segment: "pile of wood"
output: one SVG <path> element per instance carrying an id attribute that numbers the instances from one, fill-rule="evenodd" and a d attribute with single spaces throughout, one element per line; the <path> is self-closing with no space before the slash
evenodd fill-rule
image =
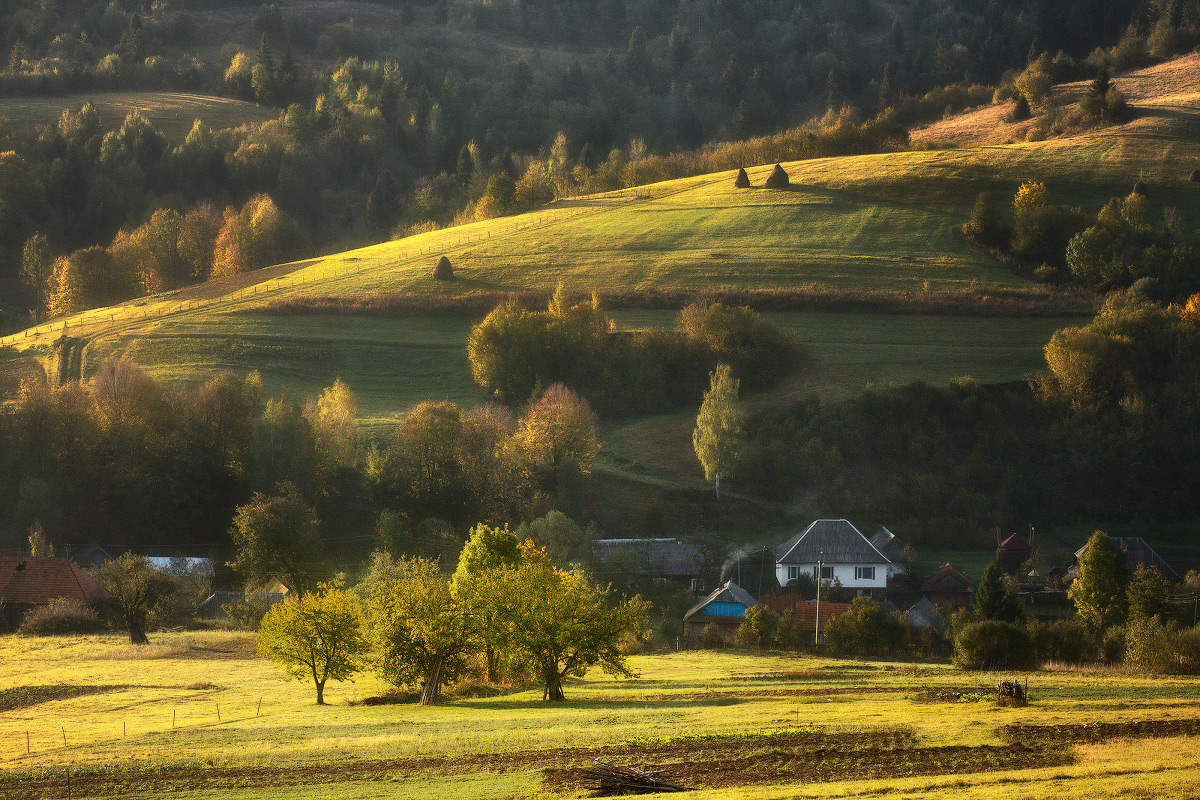
<path id="1" fill-rule="evenodd" d="M 594 787 L 594 796 L 605 796 L 665 792 L 688 791 L 685 787 L 664 780 L 660 777 L 662 770 L 643 771 L 630 768 L 618 767 L 595 760 L 593 765 L 580 769 L 580 776 L 587 781 L 597 781 L 598 785 Z"/>
<path id="2" fill-rule="evenodd" d="M 1022 686 L 1021 682 L 1018 678 L 1017 680 L 999 680 L 997 687 L 997 701 L 999 705 L 1016 706 L 1022 706 L 1026 705 L 1028 701 L 1027 694 L 1027 681 L 1025 687 Z"/>

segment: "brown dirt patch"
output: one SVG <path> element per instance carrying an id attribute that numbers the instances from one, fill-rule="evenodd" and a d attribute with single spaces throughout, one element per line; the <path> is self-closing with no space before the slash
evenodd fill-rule
<path id="1" fill-rule="evenodd" d="M 716 787 L 803 780 L 811 781 L 842 780 L 848 775 L 864 778 L 958 773 L 1071 764 L 1075 758 L 1064 749 L 1019 746 L 949 747 L 921 747 L 908 729 L 882 729 L 855 733 L 830 733 L 808 730 L 782 731 L 756 736 L 735 736 L 698 740 L 669 740 L 637 746 L 610 746 L 595 748 L 557 748 L 535 751 L 292 765 L 219 766 L 183 765 L 143 768 L 122 768 L 118 775 L 105 768 L 72 774 L 72 797 L 106 796 L 136 792 L 162 795 L 181 790 L 211 790 L 249 787 L 313 785 L 349 781 L 367 781 L 419 775 L 452 776 L 470 773 L 544 770 L 548 787 L 577 787 L 576 769 L 595 758 L 610 763 L 667 769 L 667 775 L 688 785 Z M 66 797 L 65 774 L 37 773 L 0 775 L 0 795 L 17 800 Z"/>
<path id="2" fill-rule="evenodd" d="M 1200 736 L 1200 719 L 1160 719 L 1122 722 L 1100 722 L 1052 725 L 1010 724 L 1001 728 L 1001 733 L 1007 741 L 1020 744 L 1037 745 L 1088 743 L 1104 742 L 1122 738 L 1133 739 L 1163 738 L 1177 736 Z"/>

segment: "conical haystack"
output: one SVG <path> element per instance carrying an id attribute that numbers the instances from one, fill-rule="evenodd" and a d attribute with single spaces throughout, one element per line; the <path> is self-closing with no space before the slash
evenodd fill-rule
<path id="1" fill-rule="evenodd" d="M 439 280 L 454 280 L 454 272 L 451 263 L 447 257 L 443 255 L 436 264 L 432 274 L 433 278 Z"/>
<path id="2" fill-rule="evenodd" d="M 765 188 L 776 189 L 787 188 L 790 184 L 790 180 L 788 175 L 778 162 L 764 184 Z"/>
<path id="3" fill-rule="evenodd" d="M 1189 176 L 1188 181 L 1196 183 L 1200 183 L 1200 169 L 1196 170 L 1193 170 Z"/>
<path id="4" fill-rule="evenodd" d="M 750 188 L 751 184 L 747 174 L 744 168 L 739 168 L 739 170 L 734 183 L 735 188 Z"/>
<path id="5" fill-rule="evenodd" d="M 1132 193 L 1136 195 L 1147 196 L 1148 192 L 1147 185 L 1142 180 L 1138 180 L 1133 187 Z"/>

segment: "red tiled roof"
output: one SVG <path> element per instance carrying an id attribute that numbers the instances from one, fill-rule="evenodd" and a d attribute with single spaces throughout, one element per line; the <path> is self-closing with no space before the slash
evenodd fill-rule
<path id="1" fill-rule="evenodd" d="M 790 611 L 794 614 L 798 625 L 802 628 L 811 628 L 815 626 L 816 618 L 816 602 L 802 599 L 800 595 L 785 595 L 783 596 L 766 598 L 766 604 L 771 611 L 779 614 Z M 820 603 L 820 616 L 822 629 L 831 618 L 841 615 L 851 608 L 851 603 L 824 602 Z"/>
<path id="2" fill-rule="evenodd" d="M 1030 550 L 1031 548 L 1028 542 L 1018 534 L 1014 533 L 1002 542 L 999 546 L 1001 550 Z"/>
<path id="3" fill-rule="evenodd" d="M 44 605 L 57 598 L 66 598 L 87 604 L 106 599 L 109 595 L 99 584 L 67 558 L 12 557 L 0 557 L 0 601 L 11 604 Z"/>

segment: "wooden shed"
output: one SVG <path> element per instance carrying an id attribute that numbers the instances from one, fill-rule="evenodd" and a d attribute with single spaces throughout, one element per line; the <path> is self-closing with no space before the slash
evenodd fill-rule
<path id="1" fill-rule="evenodd" d="M 696 645 L 700 643 L 705 628 L 710 624 L 716 625 L 727 640 L 731 639 L 742 622 L 747 609 L 762 606 L 759 602 L 741 587 L 732 581 L 728 581 L 710 594 L 687 612 L 683 617 L 684 636 L 689 645 Z"/>
<path id="2" fill-rule="evenodd" d="M 1021 572 L 1023 564 L 1032 556 L 1032 549 L 1029 543 L 1018 534 L 1015 533 L 1000 543 L 996 552 L 996 565 L 1002 571 L 1008 574 L 1015 575 Z"/>
<path id="3" fill-rule="evenodd" d="M 973 583 L 967 575 L 950 563 L 945 563 L 924 581 L 921 590 L 924 597 L 934 604 L 948 606 L 954 608 L 964 608 L 972 603 L 974 592 Z"/>

